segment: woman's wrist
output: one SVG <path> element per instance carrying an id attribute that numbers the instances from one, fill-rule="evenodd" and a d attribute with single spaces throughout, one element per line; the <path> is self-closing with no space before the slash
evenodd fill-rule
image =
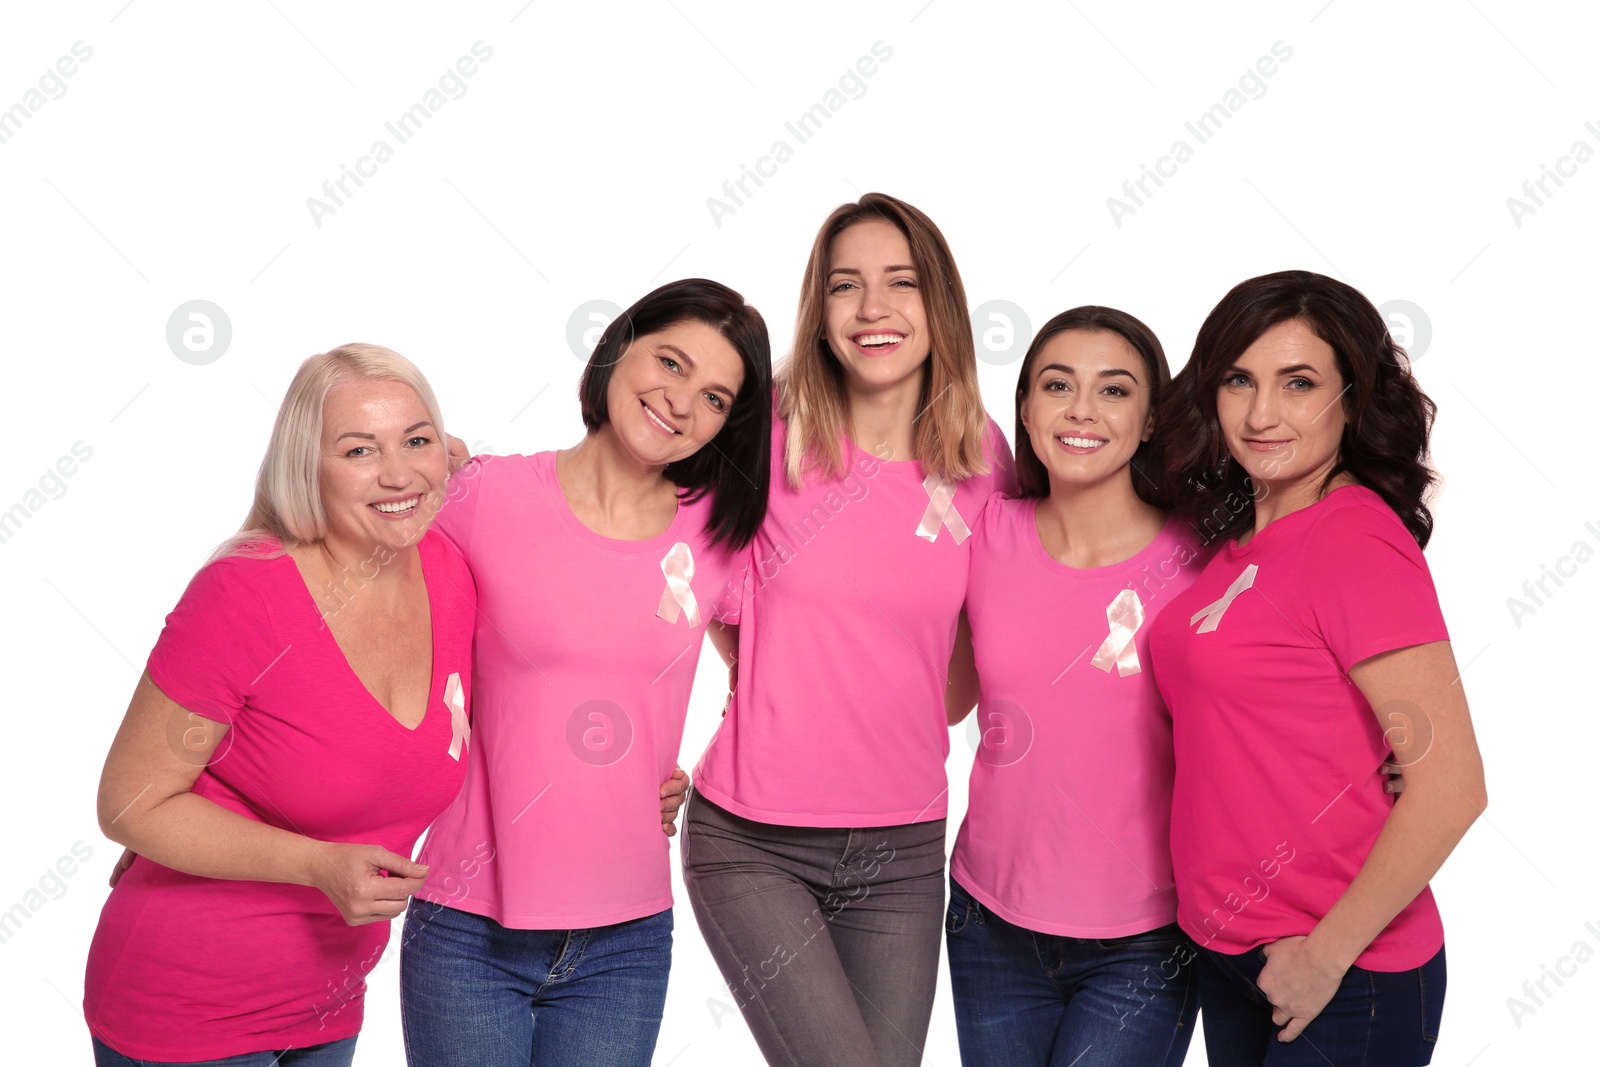
<path id="1" fill-rule="evenodd" d="M 1319 961 L 1329 973 L 1341 976 L 1351 968 L 1370 942 L 1370 938 L 1357 944 L 1359 939 L 1346 930 L 1341 930 L 1334 913 L 1330 912 L 1311 932 L 1306 939 L 1306 948 L 1311 952 L 1313 959 Z"/>

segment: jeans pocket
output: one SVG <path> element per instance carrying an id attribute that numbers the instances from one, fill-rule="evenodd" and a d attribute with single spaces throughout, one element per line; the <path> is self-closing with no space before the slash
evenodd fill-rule
<path id="1" fill-rule="evenodd" d="M 945 919 L 945 927 L 947 935 L 954 936 L 961 934 L 969 922 L 975 904 L 952 882 L 949 902 Z"/>

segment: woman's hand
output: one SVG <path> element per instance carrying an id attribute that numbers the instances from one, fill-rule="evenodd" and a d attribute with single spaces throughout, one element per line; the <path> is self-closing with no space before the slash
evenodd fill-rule
<path id="1" fill-rule="evenodd" d="M 471 458 L 470 449 L 463 440 L 452 435 L 446 434 L 447 442 L 447 453 L 449 464 L 449 473 L 453 474 L 468 462 Z"/>
<path id="2" fill-rule="evenodd" d="M 1334 997 L 1346 971 L 1319 957 L 1305 936 L 1290 936 L 1262 946 L 1268 960 L 1257 978 L 1257 986 L 1273 1006 L 1272 1022 L 1283 1028 L 1278 1035 L 1278 1041 L 1289 1042 L 1296 1039 Z"/>
<path id="3" fill-rule="evenodd" d="M 1387 761 L 1380 766 L 1380 774 L 1384 776 L 1383 788 L 1386 793 L 1396 795 L 1403 793 L 1405 787 L 1404 768 L 1396 762 Z"/>
<path id="4" fill-rule="evenodd" d="M 110 887 L 115 887 L 122 876 L 128 870 L 136 856 L 132 849 L 125 849 L 119 858 L 110 875 L 108 883 Z"/>
<path id="5" fill-rule="evenodd" d="M 392 919 L 403 913 L 410 896 L 422 888 L 428 868 L 377 845 L 315 842 L 316 855 L 311 864 L 310 884 L 322 892 L 336 907 L 347 924 L 354 926 Z"/>
<path id="6" fill-rule="evenodd" d="M 660 793 L 661 801 L 662 830 L 668 837 L 676 835 L 676 821 L 679 811 L 685 802 L 690 779 L 680 766 L 675 766 L 673 774 L 662 784 Z"/>

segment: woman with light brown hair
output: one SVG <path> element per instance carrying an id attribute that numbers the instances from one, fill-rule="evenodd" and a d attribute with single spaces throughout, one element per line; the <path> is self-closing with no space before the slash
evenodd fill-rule
<path id="1" fill-rule="evenodd" d="M 774 1063 L 918 1064 L 931 1011 L 942 931 L 948 706 L 972 707 L 977 687 L 961 611 L 968 566 L 967 538 L 988 495 L 1013 483 L 1011 456 L 1002 435 L 983 410 L 964 288 L 947 243 L 927 215 L 900 200 L 874 192 L 832 212 L 815 239 L 803 284 L 793 352 L 778 377 L 771 498 L 749 565 L 741 624 L 712 636 L 738 669 L 725 720 L 696 770 L 683 848 L 685 883 L 707 942 L 767 1060 Z"/>

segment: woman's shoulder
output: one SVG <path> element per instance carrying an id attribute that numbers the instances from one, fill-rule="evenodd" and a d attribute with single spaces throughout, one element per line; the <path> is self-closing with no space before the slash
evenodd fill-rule
<path id="1" fill-rule="evenodd" d="M 299 573 L 292 557 L 276 537 L 264 536 L 236 542 L 200 567 L 190 580 L 184 596 L 222 601 L 247 593 L 268 600 L 290 577 L 299 580 Z"/>
<path id="2" fill-rule="evenodd" d="M 430 561 L 436 561 L 445 570 L 446 574 L 470 574 L 470 568 L 462 551 L 447 534 L 431 526 L 418 542 L 419 551 Z"/>
<path id="3" fill-rule="evenodd" d="M 1410 553 L 1421 554 L 1415 540 L 1399 516 L 1377 492 L 1362 484 L 1350 484 L 1334 489 L 1315 505 L 1319 512 L 1305 534 L 1307 543 L 1324 549 L 1340 544 L 1347 545 L 1369 539 L 1389 543 Z"/>
<path id="4" fill-rule="evenodd" d="M 989 492 L 979 505 L 977 520 L 974 525 L 974 550 L 991 549 L 1007 545 L 1018 538 L 1019 534 L 1030 527 L 1036 502 L 1033 498 L 1018 498 L 996 489 Z"/>
<path id="5" fill-rule="evenodd" d="M 495 500 L 518 499 L 516 492 L 508 494 L 501 491 L 504 487 L 522 488 L 555 481 L 554 467 L 556 453 L 552 451 L 530 455 L 514 454 L 501 455 L 481 454 L 473 457 L 450 476 L 445 489 L 446 505 L 465 505 L 457 508 L 446 507 L 440 514 L 445 532 L 455 532 L 451 529 L 457 522 L 468 521 L 482 513 L 485 497 Z"/>
<path id="6" fill-rule="evenodd" d="M 532 454 L 481 454 L 474 456 L 455 473 L 454 477 L 469 476 L 500 478 L 515 477 L 519 475 L 539 474 L 553 469 L 557 452 L 553 450 Z"/>

